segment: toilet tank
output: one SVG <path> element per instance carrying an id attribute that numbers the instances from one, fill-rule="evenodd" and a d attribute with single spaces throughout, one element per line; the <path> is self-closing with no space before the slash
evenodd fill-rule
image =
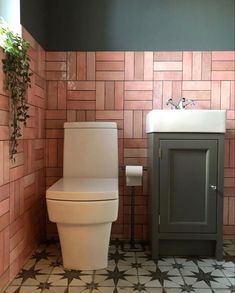
<path id="1" fill-rule="evenodd" d="M 64 125 L 64 162 L 63 177 L 100 178 L 118 178 L 118 142 L 117 127 L 116 123 L 112 122 L 66 122 Z"/>

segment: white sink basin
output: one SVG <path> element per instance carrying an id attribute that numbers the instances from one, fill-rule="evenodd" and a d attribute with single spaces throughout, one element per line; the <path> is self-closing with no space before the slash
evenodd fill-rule
<path id="1" fill-rule="evenodd" d="M 147 114 L 146 129 L 146 133 L 159 132 L 171 132 L 204 133 L 226 133 L 226 110 L 153 110 Z"/>

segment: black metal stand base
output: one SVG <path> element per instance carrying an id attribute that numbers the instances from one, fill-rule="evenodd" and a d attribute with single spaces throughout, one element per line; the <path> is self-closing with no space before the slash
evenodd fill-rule
<path id="1" fill-rule="evenodd" d="M 129 242 L 123 242 L 122 245 L 122 250 L 125 252 L 143 252 L 145 251 L 145 247 L 144 245 L 140 243 L 136 243 L 132 244 Z"/>
<path id="2" fill-rule="evenodd" d="M 131 238 L 129 242 L 128 243 L 124 243 L 122 249 L 126 252 L 132 252 L 145 251 L 144 247 L 141 245 L 136 243 L 135 240 L 135 188 L 133 185 L 131 188 Z"/>

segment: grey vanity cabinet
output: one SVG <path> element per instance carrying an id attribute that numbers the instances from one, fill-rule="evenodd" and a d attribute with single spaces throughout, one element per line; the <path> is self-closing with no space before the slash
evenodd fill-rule
<path id="1" fill-rule="evenodd" d="M 222 258 L 223 226 L 222 218 L 223 204 L 223 134 L 198 134 L 176 133 L 148 133 L 149 149 L 151 215 L 152 230 L 151 234 L 152 242 L 152 252 L 153 258 L 157 258 L 161 255 L 214 255 L 218 258 Z"/>

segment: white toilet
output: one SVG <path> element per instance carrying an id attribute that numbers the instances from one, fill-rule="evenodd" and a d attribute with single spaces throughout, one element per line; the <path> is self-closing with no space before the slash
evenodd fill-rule
<path id="1" fill-rule="evenodd" d="M 62 252 L 63 264 L 65 268 L 80 270 L 93 270 L 107 267 L 108 251 L 112 222 L 117 219 L 118 209 L 118 154 L 117 131 L 116 123 L 110 122 L 74 122 L 64 124 L 65 133 L 64 140 L 64 161 L 63 178 L 58 181 L 47 190 L 46 195 L 47 208 L 50 221 L 56 222 L 58 230 Z"/>

